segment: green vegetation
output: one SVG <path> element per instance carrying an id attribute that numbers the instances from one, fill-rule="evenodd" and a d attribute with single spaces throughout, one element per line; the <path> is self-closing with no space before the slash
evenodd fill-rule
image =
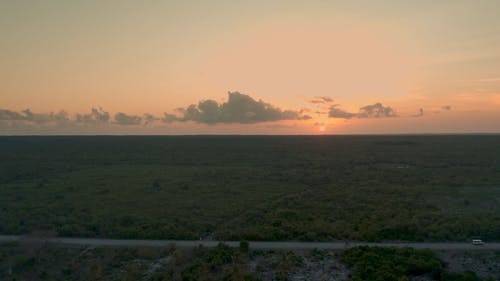
<path id="1" fill-rule="evenodd" d="M 500 270 L 486 266 L 474 266 L 481 273 L 482 279 L 468 268 L 464 268 L 458 272 L 450 272 L 446 264 L 428 251 L 409 249 L 359 247 L 340 252 L 314 250 L 309 252 L 299 251 L 283 251 L 243 250 L 237 247 L 232 248 L 222 244 L 212 248 L 199 247 L 192 249 L 146 247 L 133 248 L 91 247 L 75 247 L 67 248 L 37 242 L 23 241 L 19 243 L 8 243 L 0 244 L 0 280 L 16 281 L 31 280 L 49 280 L 53 281 L 80 280 L 91 281 L 96 280 L 150 280 L 154 281 L 169 280 L 201 280 L 205 281 L 220 280 L 246 281 L 309 280 L 367 280 L 371 281 L 412 280 L 461 281 L 497 280 L 500 276 Z M 498 264 L 500 256 L 484 253 L 477 257 L 491 264 Z M 461 253 L 453 262 L 460 262 L 469 254 Z"/>
<path id="2" fill-rule="evenodd" d="M 440 280 L 444 281 L 453 280 L 457 281 L 461 280 L 476 281 L 482 280 L 473 272 L 455 273 L 451 273 L 444 271 L 444 265 L 431 251 L 423 250 L 416 250 L 412 248 L 405 248 L 401 249 L 395 248 L 371 247 L 359 247 L 347 250 L 342 253 L 341 260 L 354 270 L 352 280 L 357 281 L 367 280 L 374 281 L 396 281 L 411 280 L 411 277 L 418 276 L 426 276 L 431 277 L 435 280 Z"/>
<path id="3" fill-rule="evenodd" d="M 192 250 L 179 250 L 172 247 L 168 248 L 78 248 L 66 249 L 44 245 L 37 245 L 41 250 L 35 253 L 31 249 L 33 245 L 11 244 L 0 244 L 0 279 L 6 280 L 184 280 L 243 280 L 248 281 L 259 280 L 247 271 L 246 263 L 248 259 L 247 253 L 242 253 L 237 249 L 221 244 L 217 247 L 208 249 L 202 247 Z"/>
<path id="4" fill-rule="evenodd" d="M 219 244 L 216 248 L 210 249 L 203 248 L 201 247 L 195 250 L 194 257 L 188 257 L 189 261 L 185 263 L 190 265 L 184 267 L 181 272 L 182 281 L 183 280 L 243 280 L 248 281 L 259 280 L 247 271 L 246 264 L 248 258 L 246 253 L 227 246 L 223 244 Z"/>
<path id="5" fill-rule="evenodd" d="M 464 241 L 478 236 L 487 241 L 500 240 L 500 136 L 285 136 L 281 137 L 251 136 L 184 136 L 180 137 L 0 137 L 0 234 L 45 233 L 62 236 L 108 237 L 112 238 L 221 239 L 244 240 L 363 240 Z"/>

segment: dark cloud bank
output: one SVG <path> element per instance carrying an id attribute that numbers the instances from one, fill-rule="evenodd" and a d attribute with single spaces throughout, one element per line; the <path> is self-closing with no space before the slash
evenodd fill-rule
<path id="1" fill-rule="evenodd" d="M 118 113 L 116 113 L 114 117 L 115 123 L 114 121 L 115 124 L 124 125 L 139 125 L 141 124 L 143 119 L 141 116 L 135 115 L 128 115 L 124 113 L 120 112 Z M 145 114 L 145 119 L 147 115 L 147 117 L 152 116 L 151 114 Z M 154 117 L 155 116 L 151 117 L 154 118 Z"/>
<path id="2" fill-rule="evenodd" d="M 76 117 L 75 121 L 76 123 L 85 124 L 90 124 L 94 125 L 99 124 L 105 124 L 109 122 L 110 120 L 110 115 L 109 113 L 104 111 L 100 108 L 99 109 L 93 108 L 92 108 L 90 113 L 88 114 L 77 114 Z"/>
<path id="3" fill-rule="evenodd" d="M 142 115 L 131 115 L 121 112 L 112 115 L 101 108 L 93 108 L 87 113 L 81 113 L 74 115 L 72 119 L 65 111 L 54 113 L 34 113 L 29 109 L 21 111 L 13 111 L 5 109 L 0 109 L 0 128 L 33 128 L 37 126 L 42 126 L 58 128 L 106 128 L 110 126 L 147 126 L 155 122 L 167 123 L 178 122 L 192 122 L 204 124 L 250 124 L 286 120 L 307 120 L 312 118 L 307 113 L 312 111 L 308 109 L 294 110 L 283 110 L 262 100 L 257 100 L 248 95 L 237 92 L 228 92 L 228 98 L 226 102 L 219 103 L 211 99 L 203 100 L 195 104 L 176 109 L 175 114 L 166 113 L 160 118 L 148 113 Z M 344 110 L 337 104 L 333 104 L 333 99 L 327 96 L 318 96 L 308 102 L 324 109 L 315 112 L 319 115 L 326 114 L 331 118 L 351 119 L 356 118 L 381 118 L 400 117 L 390 106 L 384 106 L 381 102 L 361 107 L 358 112 L 351 112 Z M 420 117 L 424 115 L 424 110 L 420 109 L 413 117 Z M 443 106 L 442 110 L 451 110 L 451 106 Z"/>
<path id="4" fill-rule="evenodd" d="M 4 109 L 0 109 L 0 121 L 4 121 L 31 122 L 36 124 L 53 123 L 65 123 L 70 120 L 67 113 L 63 111 L 56 113 L 47 113 L 49 114 L 41 113 L 34 113 L 29 109 L 24 110 L 19 112 Z"/>
<path id="5" fill-rule="evenodd" d="M 208 124 L 225 123 L 232 123 L 249 124 L 263 122 L 286 120 L 306 120 L 312 118 L 308 115 L 303 115 L 301 111 L 287 110 L 283 110 L 261 100 L 256 100 L 249 96 L 238 92 L 228 92 L 228 101 L 220 104 L 213 100 L 206 100 L 200 101 L 197 105 L 193 104 L 185 108 L 178 109 L 180 116 L 166 113 L 162 120 L 166 123 L 176 121 L 182 122 L 191 121 Z"/>
<path id="6" fill-rule="evenodd" d="M 194 122 L 206 124 L 229 123 L 251 124 L 255 123 L 286 120 L 306 120 L 312 118 L 308 115 L 304 114 L 304 110 L 297 111 L 293 110 L 283 110 L 261 100 L 256 100 L 249 96 L 238 92 L 229 92 L 227 101 L 219 104 L 215 101 L 210 99 L 201 101 L 197 104 L 193 104 L 176 110 L 177 114 L 165 113 L 163 118 L 158 118 L 151 114 L 147 113 L 141 116 L 137 115 L 131 115 L 121 112 L 112 115 L 101 108 L 93 108 L 87 113 L 78 113 L 72 119 L 64 110 L 57 113 L 34 113 L 28 109 L 21 111 L 13 111 L 5 109 L 0 109 L 0 126 L 14 128 L 18 128 L 29 127 L 33 125 L 61 126 L 70 127 L 102 127 L 110 125 L 129 126 L 149 125 L 154 122 L 160 121 L 165 123 L 180 122 Z"/>

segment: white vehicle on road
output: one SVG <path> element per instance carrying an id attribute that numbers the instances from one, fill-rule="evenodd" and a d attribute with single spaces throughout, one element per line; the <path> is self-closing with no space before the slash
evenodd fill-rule
<path id="1" fill-rule="evenodd" d="M 472 242 L 473 245 L 484 245 L 484 242 L 480 239 L 473 239 Z"/>

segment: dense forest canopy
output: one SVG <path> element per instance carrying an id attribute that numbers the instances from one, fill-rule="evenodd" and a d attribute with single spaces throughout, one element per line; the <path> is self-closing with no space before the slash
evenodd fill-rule
<path id="1" fill-rule="evenodd" d="M 0 137 L 0 234 L 48 233 L 52 235 L 125 238 L 227 239 L 328 241 L 335 240 L 360 240 L 465 241 L 477 236 L 487 241 L 500 239 L 500 136 L 495 135 L 409 136 L 218 136 L 124 137 L 99 136 L 91 137 Z"/>

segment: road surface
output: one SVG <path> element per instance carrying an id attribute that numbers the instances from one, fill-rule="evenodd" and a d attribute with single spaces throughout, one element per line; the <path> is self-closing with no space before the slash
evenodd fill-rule
<path id="1" fill-rule="evenodd" d="M 487 243 L 477 246 L 470 243 L 454 243 L 442 242 L 432 243 L 428 242 L 420 243 L 416 242 L 400 243 L 391 243 L 385 242 L 381 243 L 355 242 L 274 242 L 250 241 L 250 248 L 255 249 L 284 250 L 306 250 L 310 249 L 333 250 L 339 250 L 353 247 L 362 246 L 399 247 L 411 247 L 417 249 L 446 250 L 500 250 L 500 243 Z M 65 246 L 97 246 L 120 247 L 162 247 L 172 245 L 185 248 L 193 248 L 202 245 L 206 247 L 215 247 L 221 242 L 229 246 L 238 247 L 239 241 L 217 241 L 195 240 L 137 240 L 115 239 L 87 238 L 76 238 L 56 237 L 46 238 L 27 236 L 5 235 L 0 235 L 0 242 L 11 242 L 16 241 L 29 243 L 30 242 L 45 242 Z"/>
<path id="2" fill-rule="evenodd" d="M 267 242 L 259 241 L 250 241 L 249 244 L 252 249 L 298 250 L 318 249 L 325 250 L 339 250 L 359 246 L 376 246 L 387 247 L 391 246 L 398 247 L 411 247 L 417 249 L 446 250 L 500 250 L 500 243 L 486 243 L 483 245 L 472 245 L 471 243 L 425 242 L 402 242 L 394 243 L 384 242 L 380 243 L 356 242 L 297 242 L 293 241 L 287 242 L 277 242 L 271 241 Z M 119 247 L 136 247 L 140 246 L 159 247 L 174 245 L 181 248 L 192 248 L 201 245 L 208 247 L 214 247 L 222 242 L 228 246 L 239 247 L 239 241 L 223 241 L 191 240 L 136 240 L 114 239 L 88 238 L 71 238 L 59 237 L 45 238 L 28 236 L 0 235 L 0 242 L 11 242 L 16 241 L 29 243 L 30 242 L 45 242 L 62 246 L 96 246 Z"/>

